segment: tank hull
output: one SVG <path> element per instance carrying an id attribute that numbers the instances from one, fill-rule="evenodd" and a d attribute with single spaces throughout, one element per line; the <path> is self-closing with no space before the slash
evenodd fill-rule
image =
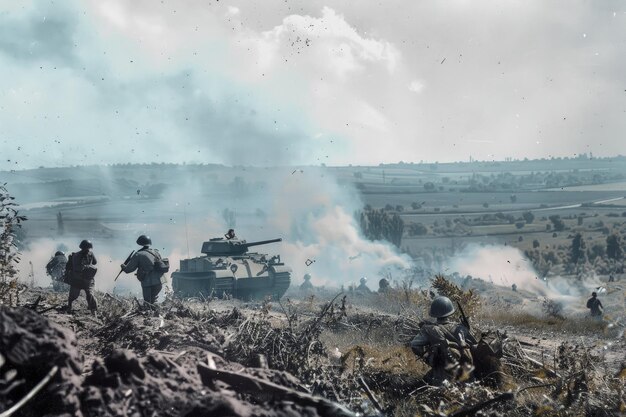
<path id="1" fill-rule="evenodd" d="M 290 286 L 290 271 L 278 271 L 265 276 L 236 278 L 232 276 L 219 276 L 224 274 L 209 272 L 196 272 L 192 273 L 177 271 L 171 274 L 173 289 L 176 295 L 183 297 L 213 297 L 224 298 L 229 296 L 244 300 L 260 300 L 270 297 L 274 300 L 280 299 Z"/>

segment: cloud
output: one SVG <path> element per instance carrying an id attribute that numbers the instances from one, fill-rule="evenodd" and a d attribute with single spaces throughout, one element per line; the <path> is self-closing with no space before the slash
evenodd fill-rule
<path id="1" fill-rule="evenodd" d="M 616 40 L 624 38 L 626 16 L 619 3 L 557 2 L 497 3 L 488 1 L 418 2 L 395 1 L 363 7 L 357 4 L 319 1 L 264 2 L 263 6 L 244 0 L 235 6 L 197 1 L 183 3 L 107 0 L 84 2 L 2 4 L 0 11 L 0 138 L 5 156 L 0 167 L 164 160 L 262 164 L 335 163 L 375 163 L 402 160 L 466 160 L 469 153 L 475 158 L 534 157 L 590 152 L 601 156 L 625 151 L 619 138 L 625 127 L 623 96 L 626 61 Z M 492 142 L 477 149 L 472 137 Z M 387 146 L 379 147 L 382 132 Z"/>
<path id="2" fill-rule="evenodd" d="M 409 85 L 408 90 L 415 93 L 420 93 L 424 88 L 424 84 L 421 82 L 417 80 L 413 80 Z"/>

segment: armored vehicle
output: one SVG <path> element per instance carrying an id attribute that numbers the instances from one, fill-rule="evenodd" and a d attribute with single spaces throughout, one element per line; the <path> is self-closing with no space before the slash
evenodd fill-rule
<path id="1" fill-rule="evenodd" d="M 265 254 L 247 252 L 250 247 L 282 241 L 282 238 L 248 243 L 244 240 L 215 238 L 203 243 L 201 251 L 205 256 L 180 260 L 180 268 L 171 274 L 174 293 L 183 297 L 215 297 L 223 298 L 231 296 L 242 300 L 262 299 L 270 295 L 275 301 L 283 296 L 290 284 L 291 269 L 281 262 L 280 255 L 272 256 Z"/>

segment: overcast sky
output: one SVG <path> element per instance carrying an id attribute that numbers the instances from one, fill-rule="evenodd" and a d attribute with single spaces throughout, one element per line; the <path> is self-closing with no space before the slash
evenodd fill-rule
<path id="1" fill-rule="evenodd" d="M 158 1 L 154 0 L 40 1 L 0 0 L 0 169 L 124 162 L 208 162 L 261 165 L 304 164 L 374 164 L 401 161 L 447 161 L 475 159 L 531 158 L 592 152 L 596 155 L 626 154 L 626 3 L 615 1 L 542 0 L 322 1 Z"/>

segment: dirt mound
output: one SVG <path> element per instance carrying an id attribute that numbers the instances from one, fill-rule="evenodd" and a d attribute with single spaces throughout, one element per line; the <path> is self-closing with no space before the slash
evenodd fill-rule
<path id="1" fill-rule="evenodd" d="M 236 373 L 228 371 L 219 371 L 203 364 L 198 368 L 203 374 L 201 379 L 198 373 L 182 367 L 164 355 L 152 354 L 140 359 L 131 351 L 117 350 L 103 360 L 98 360 L 93 364 L 92 373 L 84 380 L 84 390 L 81 396 L 82 410 L 85 416 L 115 416 L 124 415 L 133 417 L 159 415 L 186 416 L 231 416 L 235 417 L 264 416 L 270 417 L 342 415 L 327 402 L 321 401 L 292 389 L 274 384 L 271 380 L 287 381 L 296 386 L 297 381 L 291 375 L 274 375 L 270 370 L 259 370 L 249 373 Z"/>
<path id="2" fill-rule="evenodd" d="M 7 409 L 23 398 L 56 366 L 58 370 L 47 385 L 31 400 L 20 409 L 22 416 L 62 415 L 66 413 L 70 415 L 79 415 L 79 400 L 80 374 L 82 359 L 76 348 L 76 339 L 71 331 L 51 322 L 42 316 L 27 308 L 15 308 L 0 306 L 0 404 Z"/>

